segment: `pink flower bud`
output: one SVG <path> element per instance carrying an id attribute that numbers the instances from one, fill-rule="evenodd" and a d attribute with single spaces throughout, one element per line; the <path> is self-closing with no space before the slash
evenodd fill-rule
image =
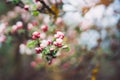
<path id="1" fill-rule="evenodd" d="M 34 33 L 33 31 L 32 38 L 35 39 L 40 38 L 40 32 L 35 31 Z"/>
<path id="2" fill-rule="evenodd" d="M 57 44 L 57 47 L 60 47 L 58 48 L 62 47 L 62 44 Z"/>
<path id="3" fill-rule="evenodd" d="M 55 38 L 59 38 L 63 39 L 64 38 L 64 34 L 62 32 L 58 31 L 57 32 L 54 36 Z"/>
<path id="4" fill-rule="evenodd" d="M 58 47 L 62 47 L 62 44 L 57 42 L 54 42 L 53 44 Z"/>
<path id="5" fill-rule="evenodd" d="M 40 47 L 36 47 L 38 48 L 35 48 L 36 53 L 39 54 L 41 51 L 42 53 L 42 48 Z"/>
<path id="6" fill-rule="evenodd" d="M 24 8 L 27 12 L 29 9 L 29 5 L 25 5 Z"/>
<path id="7" fill-rule="evenodd" d="M 50 40 L 48 40 L 48 45 L 52 44 L 52 41 Z"/>
<path id="8" fill-rule="evenodd" d="M 41 25 L 41 30 L 44 32 L 48 31 L 48 26 L 47 25 L 43 25 L 42 27 Z"/>

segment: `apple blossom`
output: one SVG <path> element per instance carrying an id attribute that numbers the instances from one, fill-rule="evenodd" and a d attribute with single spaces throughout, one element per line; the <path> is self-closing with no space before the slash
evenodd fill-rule
<path id="1" fill-rule="evenodd" d="M 48 31 L 48 26 L 46 25 L 42 25 L 41 28 L 42 31 L 44 32 Z"/>
<path id="2" fill-rule="evenodd" d="M 40 38 L 40 32 L 35 31 L 34 33 L 33 31 L 32 38 L 34 40 L 38 38 Z"/>
<path id="3" fill-rule="evenodd" d="M 63 40 L 59 38 L 57 39 L 56 40 L 53 44 L 58 47 L 62 47 L 62 44 Z"/>
<path id="4" fill-rule="evenodd" d="M 24 8 L 27 12 L 29 9 L 29 5 L 25 5 Z"/>
<path id="5" fill-rule="evenodd" d="M 17 25 L 13 25 L 12 28 L 12 33 L 15 33 L 18 29 Z"/>
<path id="6" fill-rule="evenodd" d="M 36 47 L 35 50 L 37 54 L 41 53 L 42 52 L 42 48 L 40 47 Z"/>
<path id="7" fill-rule="evenodd" d="M 28 23 L 27 28 L 28 30 L 32 30 L 33 26 L 34 27 L 32 23 Z"/>
<path id="8" fill-rule="evenodd" d="M 42 8 L 42 4 L 40 2 L 36 2 L 37 8 L 37 9 L 41 9 Z"/>
<path id="9" fill-rule="evenodd" d="M 49 42 L 46 40 L 42 40 L 44 41 L 41 41 L 40 47 L 44 48 L 48 46 Z"/>
<path id="10" fill-rule="evenodd" d="M 63 39 L 64 38 L 64 34 L 62 32 L 58 31 L 57 32 L 54 36 L 55 38 L 59 38 Z"/>
<path id="11" fill-rule="evenodd" d="M 17 28 L 19 29 L 23 27 L 23 25 L 22 21 L 18 21 L 16 24 Z"/>
<path id="12" fill-rule="evenodd" d="M 6 36 L 4 35 L 0 35 L 0 43 L 4 42 L 6 40 Z"/>

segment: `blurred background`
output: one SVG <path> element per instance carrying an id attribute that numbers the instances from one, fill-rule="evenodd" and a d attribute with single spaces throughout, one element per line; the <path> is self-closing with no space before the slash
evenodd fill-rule
<path id="1" fill-rule="evenodd" d="M 0 80 L 120 80 L 120 0 L 62 0 L 57 0 L 58 2 L 62 1 L 60 5 L 62 11 L 64 11 L 63 13 L 59 12 L 61 16 L 57 18 L 56 22 L 52 25 L 50 20 L 49 15 L 43 14 L 40 13 L 38 16 L 33 16 L 32 13 L 25 11 L 21 8 L 12 4 L 9 4 L 4 1 L 6 0 L 0 0 Z M 30 39 L 25 35 L 31 35 L 31 31 L 29 31 L 32 27 L 37 26 L 37 30 L 41 24 L 48 24 L 51 31 L 51 33 L 54 29 L 63 31 L 65 34 L 65 40 L 70 47 L 70 51 L 68 52 L 61 52 L 61 55 L 50 65 L 44 62 L 40 62 L 39 55 L 35 55 L 34 51 L 26 47 L 25 42 Z M 24 26 L 29 29 L 28 30 L 26 33 L 22 33 L 22 29 L 16 34 L 12 34 L 8 32 L 10 31 L 12 26 L 17 22 L 21 20 L 24 24 Z M 50 3 L 48 2 L 51 1 L 51 6 L 53 2 L 54 4 L 54 0 L 45 0 L 46 3 Z M 47 35 L 46 36 L 50 37 L 50 35 Z M 27 1 L 31 1 L 33 0 L 29 0 Z M 44 36 L 46 35 L 45 34 L 42 35 Z"/>

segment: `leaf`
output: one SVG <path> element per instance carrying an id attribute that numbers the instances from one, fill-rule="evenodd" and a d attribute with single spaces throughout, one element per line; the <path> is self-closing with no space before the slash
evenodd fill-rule
<path id="1" fill-rule="evenodd" d="M 54 52 L 52 53 L 54 57 L 57 53 L 57 49 L 56 51 L 52 51 Z"/>
<path id="2" fill-rule="evenodd" d="M 19 0 L 13 0 L 13 2 L 12 0 L 13 4 L 17 4 L 21 1 Z"/>
<path id="3" fill-rule="evenodd" d="M 36 47 L 34 46 L 38 43 L 35 41 L 30 41 L 27 43 L 27 47 L 31 48 Z"/>
<path id="4" fill-rule="evenodd" d="M 38 11 L 34 11 L 32 14 L 35 16 L 38 16 L 39 14 L 39 12 Z"/>
<path id="5" fill-rule="evenodd" d="M 68 52 L 70 51 L 70 47 L 67 47 L 62 49 L 65 50 L 67 52 Z"/>

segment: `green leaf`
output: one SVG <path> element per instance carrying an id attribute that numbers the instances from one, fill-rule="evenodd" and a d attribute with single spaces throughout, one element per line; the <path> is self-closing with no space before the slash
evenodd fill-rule
<path id="1" fill-rule="evenodd" d="M 47 48 L 43 48 L 45 49 L 41 52 L 44 54 L 46 54 L 50 53 L 49 49 Z"/>
<path id="2" fill-rule="evenodd" d="M 57 49 L 56 51 L 52 51 L 54 52 L 52 53 L 54 57 L 57 53 Z"/>
<path id="3" fill-rule="evenodd" d="M 34 46 L 38 43 L 35 41 L 30 41 L 27 43 L 27 47 L 31 48 L 36 47 Z"/>
<path id="4" fill-rule="evenodd" d="M 34 11 L 32 14 L 35 16 L 38 16 L 39 14 L 39 12 L 38 11 Z"/>
<path id="5" fill-rule="evenodd" d="M 13 2 L 12 0 L 13 4 L 17 4 L 21 1 L 19 0 L 13 0 Z"/>
<path id="6" fill-rule="evenodd" d="M 19 29 L 21 30 L 18 30 L 19 35 L 20 33 L 24 33 L 26 31 L 23 29 Z"/>
<path id="7" fill-rule="evenodd" d="M 68 52 L 70 51 L 70 47 L 66 47 L 68 48 L 63 48 L 63 51 L 64 49 L 67 53 Z"/>

